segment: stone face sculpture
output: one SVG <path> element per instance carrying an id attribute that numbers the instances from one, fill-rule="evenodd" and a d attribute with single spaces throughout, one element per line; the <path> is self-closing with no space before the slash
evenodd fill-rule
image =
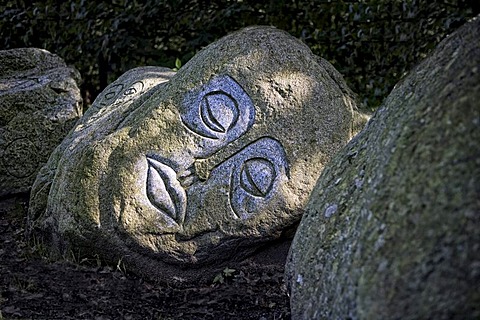
<path id="1" fill-rule="evenodd" d="M 0 197 L 8 197 L 21 193 L 27 193 L 34 181 L 37 173 L 46 162 L 54 148 L 58 145 L 82 114 L 82 101 L 77 83 L 81 80 L 79 74 L 76 70 L 68 67 L 62 59 L 44 50 L 32 48 L 1 50 L 0 57 Z"/>
<path id="2" fill-rule="evenodd" d="M 291 247 L 286 272 L 290 288 L 292 319 L 476 319 L 480 317 L 479 289 L 480 277 L 480 105 L 480 16 L 441 42 L 434 52 L 397 85 L 367 125 L 325 168 L 314 190 Z"/>
<path id="3" fill-rule="evenodd" d="M 329 63 L 314 56 L 306 46 L 286 33 L 267 27 L 251 27 L 228 36 L 202 50 L 176 74 L 161 68 L 150 67 L 131 70 L 107 87 L 39 174 L 32 192 L 29 226 L 40 231 L 58 252 L 64 253 L 71 249 L 99 253 L 106 259 L 124 262 L 128 268 L 148 277 L 162 281 L 182 283 L 204 279 L 226 265 L 231 266 L 253 253 L 264 243 L 281 238 L 284 231 L 296 225 L 301 217 L 305 203 L 318 175 L 329 158 L 354 135 L 365 119 L 356 109 L 352 95 L 340 76 Z"/>

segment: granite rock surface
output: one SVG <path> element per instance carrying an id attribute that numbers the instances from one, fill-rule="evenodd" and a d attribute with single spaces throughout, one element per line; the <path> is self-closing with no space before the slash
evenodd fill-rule
<path id="1" fill-rule="evenodd" d="M 324 170 L 314 190 L 291 247 L 286 270 L 291 296 L 292 319 L 478 319 L 480 315 L 480 228 L 480 55 L 480 20 L 478 16 L 440 43 L 433 53 L 395 87 L 382 106 L 373 116 L 364 130 L 339 152 Z"/>
<path id="2" fill-rule="evenodd" d="M 22 193 L 28 193 L 40 168 L 44 165 L 55 148 L 59 144 L 82 114 L 82 101 L 79 88 L 80 76 L 76 70 L 67 66 L 61 58 L 42 49 L 28 48 L 0 50 L 0 197 L 7 197 Z"/>
<path id="3" fill-rule="evenodd" d="M 348 142 L 365 121 L 366 117 L 357 111 L 354 96 L 336 70 L 327 62 L 313 55 L 306 46 L 286 33 L 270 27 L 251 27 L 229 35 L 202 50 L 176 73 L 157 67 L 144 67 L 131 70 L 106 88 L 38 175 L 32 194 L 29 218 L 32 231 L 42 235 L 59 256 L 72 252 L 96 254 L 109 261 L 121 261 L 130 269 L 150 279 L 177 284 L 184 284 L 213 279 L 213 275 L 227 266 L 232 267 L 270 243 L 282 240 L 295 228 L 303 213 L 305 204 L 319 174 L 332 155 Z"/>

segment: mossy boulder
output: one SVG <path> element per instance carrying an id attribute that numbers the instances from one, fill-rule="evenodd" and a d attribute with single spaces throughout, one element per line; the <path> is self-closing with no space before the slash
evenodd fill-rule
<path id="1" fill-rule="evenodd" d="M 478 319 L 480 315 L 480 148 L 480 21 L 478 16 L 442 42 L 430 56 L 410 72 L 408 76 L 397 85 L 367 125 L 325 168 L 314 190 L 291 247 L 286 270 L 291 296 L 292 319 Z"/>
<path id="2" fill-rule="evenodd" d="M 269 27 L 252 27 L 227 36 L 205 48 L 175 74 L 156 67 L 138 68 L 128 72 L 106 88 L 39 174 L 32 193 L 30 212 L 30 226 L 45 238 L 57 253 L 97 254 L 104 259 L 115 262 L 122 261 L 126 267 L 146 277 L 164 282 L 180 284 L 213 279 L 213 275 L 227 266 L 232 267 L 269 243 L 283 239 L 286 233 L 298 224 L 310 192 L 324 165 L 332 155 L 348 142 L 366 118 L 357 111 L 353 95 L 340 76 L 329 63 L 313 55 L 306 46 L 286 33 Z"/>
<path id="3" fill-rule="evenodd" d="M 76 70 L 67 66 L 61 58 L 42 49 L 30 48 L 0 50 L 0 197 L 7 197 L 22 193 L 27 193 L 32 185 L 39 170 L 47 161 L 54 148 L 59 144 L 82 114 L 82 101 L 79 88 L 80 76 Z"/>

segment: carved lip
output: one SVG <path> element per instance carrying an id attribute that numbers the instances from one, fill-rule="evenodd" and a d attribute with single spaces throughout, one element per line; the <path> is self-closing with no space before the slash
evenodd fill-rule
<path id="1" fill-rule="evenodd" d="M 174 220 L 177 224 L 182 225 L 184 221 L 186 209 L 186 195 L 185 191 L 176 177 L 176 172 L 168 165 L 160 161 L 147 156 L 148 167 L 146 189 L 147 197 L 153 206 L 168 217 Z"/>

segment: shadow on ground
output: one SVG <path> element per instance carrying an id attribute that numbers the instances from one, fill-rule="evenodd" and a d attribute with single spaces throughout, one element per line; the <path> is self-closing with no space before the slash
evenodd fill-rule
<path id="1" fill-rule="evenodd" d="M 24 214 L 27 203 L 26 199 L 15 199 L 15 203 L 2 202 L 0 213 L 0 319 L 93 319 L 97 320 L 118 319 L 290 319 L 288 299 L 283 281 L 283 268 L 275 267 L 260 270 L 246 266 L 245 269 L 228 272 L 223 283 L 218 282 L 208 285 L 179 289 L 147 282 L 115 266 L 106 266 L 96 261 L 82 261 L 75 263 L 66 261 L 50 262 L 24 241 Z"/>

